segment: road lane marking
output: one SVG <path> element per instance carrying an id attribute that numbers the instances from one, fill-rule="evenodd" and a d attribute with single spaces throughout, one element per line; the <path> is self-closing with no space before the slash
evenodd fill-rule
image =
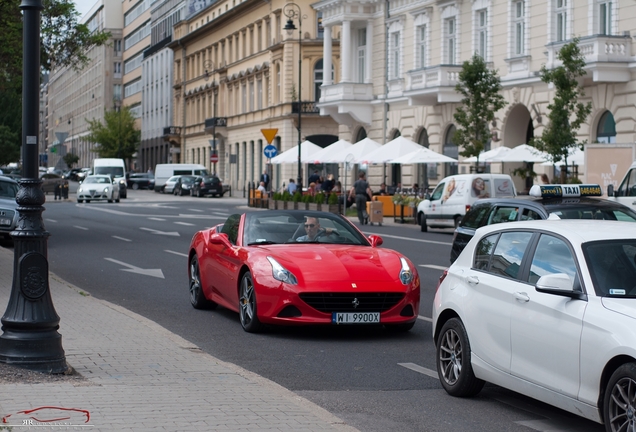
<path id="1" fill-rule="evenodd" d="M 160 221 L 165 221 L 167 220 L 163 218 L 150 217 L 147 219 L 151 220 Z"/>
<path id="2" fill-rule="evenodd" d="M 153 234 L 171 236 L 179 236 L 181 235 L 177 232 L 166 232 L 148 228 L 142 227 L 139 228 L 142 230 L 144 230 L 153 233 Z"/>
<path id="3" fill-rule="evenodd" d="M 57 223 L 59 221 L 52 219 L 44 219 L 49 222 Z"/>
<path id="4" fill-rule="evenodd" d="M 417 266 L 422 267 L 433 269 L 440 270 L 445 270 L 450 266 L 443 266 L 428 264 L 422 264 Z"/>
<path id="5" fill-rule="evenodd" d="M 187 209 L 194 212 L 203 212 L 203 210 L 199 209 Z"/>
<path id="6" fill-rule="evenodd" d="M 401 236 L 389 235 L 384 233 L 364 232 L 365 235 L 373 234 L 381 236 L 383 238 L 392 238 L 396 239 L 413 241 L 418 242 L 426 243 L 443 245 L 452 246 L 452 242 L 445 242 L 429 240 L 406 237 Z"/>
<path id="7" fill-rule="evenodd" d="M 173 222 L 176 224 L 186 226 L 195 226 L 195 224 L 183 222 Z"/>
<path id="8" fill-rule="evenodd" d="M 428 376 L 437 379 L 439 379 L 439 375 L 438 375 L 437 371 L 432 370 L 418 365 L 413 363 L 398 363 L 398 365 L 414 371 Z"/>
<path id="9" fill-rule="evenodd" d="M 165 252 L 170 253 L 177 255 L 182 256 L 187 258 L 188 256 L 188 255 L 183 253 L 169 250 L 164 250 Z"/>
<path id="10" fill-rule="evenodd" d="M 111 208 L 107 208 L 104 206 L 81 206 L 85 209 L 104 212 L 117 215 L 124 216 L 141 217 L 154 220 L 158 220 L 162 221 L 166 219 L 152 219 L 158 216 L 155 214 L 138 214 L 130 213 L 119 210 L 115 210 Z M 193 219 L 206 219 L 204 220 L 215 219 L 226 220 L 228 214 L 226 213 L 221 216 L 212 216 L 209 214 L 190 214 L 168 215 L 160 215 L 161 217 L 166 218 Z"/>
<path id="11" fill-rule="evenodd" d="M 113 238 L 128 242 L 131 242 L 132 240 L 125 238 L 117 236 L 112 236 Z"/>
<path id="12" fill-rule="evenodd" d="M 425 321 L 433 323 L 432 322 L 432 318 L 421 316 L 419 314 L 417 318 Z"/>
<path id="13" fill-rule="evenodd" d="M 165 279 L 161 269 L 143 269 L 123 262 L 110 258 L 103 258 L 106 260 L 120 265 L 129 268 L 121 269 L 119 270 L 134 273 Z"/>
<path id="14" fill-rule="evenodd" d="M 74 225 L 75 228 L 82 230 L 88 230 L 88 228 L 80 226 L 78 226 Z"/>

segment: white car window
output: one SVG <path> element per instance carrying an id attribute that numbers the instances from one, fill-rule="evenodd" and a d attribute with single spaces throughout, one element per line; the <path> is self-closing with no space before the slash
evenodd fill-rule
<path id="1" fill-rule="evenodd" d="M 577 274 L 577 270 L 573 255 L 565 241 L 556 237 L 543 234 L 539 241 L 532 260 L 528 282 L 535 284 L 541 276 L 552 274 L 563 273 L 569 276 L 573 284 L 576 279 Z"/>
<path id="2" fill-rule="evenodd" d="M 517 279 L 522 259 L 533 234 L 529 232 L 506 232 L 501 234 L 494 251 L 489 270 L 490 273 Z"/>

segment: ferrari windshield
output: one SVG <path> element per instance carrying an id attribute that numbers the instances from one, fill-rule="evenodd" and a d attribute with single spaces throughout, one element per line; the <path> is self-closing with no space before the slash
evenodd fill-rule
<path id="1" fill-rule="evenodd" d="M 290 210 L 284 211 L 253 212 L 246 214 L 244 230 L 244 245 L 253 245 L 295 243 L 325 243 L 363 245 L 368 246 L 369 242 L 346 219 L 332 213 L 323 212 Z"/>
<path id="2" fill-rule="evenodd" d="M 627 298 L 636 298 L 636 239 L 625 239 L 623 240 L 612 240 L 591 242 L 583 245 L 583 249 L 587 264 L 594 284 L 594 288 L 598 296 L 604 297 Z"/>

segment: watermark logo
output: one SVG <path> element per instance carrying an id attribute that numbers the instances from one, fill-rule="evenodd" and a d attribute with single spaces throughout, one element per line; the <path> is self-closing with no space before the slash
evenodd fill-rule
<path id="1" fill-rule="evenodd" d="M 2 417 L 2 424 L 20 430 L 28 430 L 31 428 L 39 430 L 77 430 L 81 428 L 90 428 L 94 426 L 90 423 L 90 412 L 84 409 L 49 406 L 43 406 L 6 415 Z"/>

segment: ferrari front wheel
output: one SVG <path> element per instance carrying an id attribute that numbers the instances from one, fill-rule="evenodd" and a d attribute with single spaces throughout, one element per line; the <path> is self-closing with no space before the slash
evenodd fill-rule
<path id="1" fill-rule="evenodd" d="M 190 281 L 189 283 L 190 299 L 192 306 L 196 309 L 211 309 L 216 308 L 217 304 L 205 298 L 202 288 L 200 273 L 200 269 L 197 256 L 195 254 L 190 261 Z"/>
<path id="2" fill-rule="evenodd" d="M 246 272 L 241 279 L 239 297 L 239 312 L 241 325 L 246 332 L 254 333 L 261 330 L 262 326 L 257 316 L 257 304 L 253 281 L 250 272 Z"/>

